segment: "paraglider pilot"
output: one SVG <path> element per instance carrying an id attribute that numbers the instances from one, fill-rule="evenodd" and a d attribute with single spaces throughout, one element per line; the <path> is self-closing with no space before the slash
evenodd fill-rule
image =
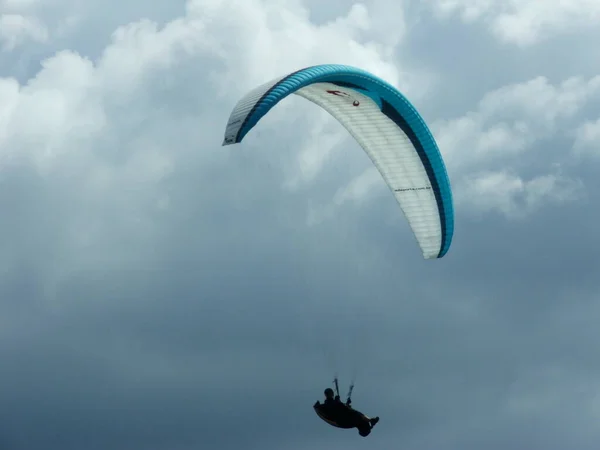
<path id="1" fill-rule="evenodd" d="M 340 428 L 350 429 L 351 428 L 357 428 L 361 436 L 365 437 L 369 435 L 374 425 L 379 422 L 379 417 L 370 418 L 351 407 L 350 395 L 345 403 L 342 402 L 339 395 L 335 395 L 333 389 L 328 388 L 324 390 L 325 399 L 322 405 L 318 400 L 313 406 L 315 411 L 320 418 L 331 425 Z"/>

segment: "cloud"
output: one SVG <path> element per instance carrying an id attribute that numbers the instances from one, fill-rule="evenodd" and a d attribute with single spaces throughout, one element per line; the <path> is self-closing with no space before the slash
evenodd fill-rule
<path id="1" fill-rule="evenodd" d="M 593 121 L 586 121 L 585 123 L 578 127 L 575 133 L 574 152 L 576 156 L 594 156 L 598 155 L 598 143 L 600 139 L 600 119 Z"/>
<path id="2" fill-rule="evenodd" d="M 446 92 L 465 92 L 464 77 L 447 78 L 448 70 L 477 73 L 478 65 L 446 65 L 433 74 L 422 62 L 414 25 L 421 19 L 409 5 L 381 0 L 348 5 L 337 2 L 195 0 L 187 3 L 123 1 L 119 8 L 96 1 L 70 7 L 68 2 L 19 9 L 11 0 L 11 13 L 34 17 L 50 31 L 45 42 L 22 41 L 10 58 L 22 52 L 35 62 L 20 70 L 4 62 L 0 88 L 0 340 L 1 375 L 0 448 L 63 449 L 315 448 L 401 447 L 451 449 L 494 448 L 596 449 L 598 440 L 593 380 L 598 378 L 597 342 L 597 210 L 588 203 L 598 185 L 594 159 L 579 160 L 571 153 L 593 137 L 599 81 L 592 76 L 566 77 L 500 63 L 510 85 L 455 102 L 448 114 Z M 440 261 L 424 261 L 397 205 L 367 157 L 339 124 L 301 97 L 285 99 L 238 146 L 220 147 L 227 116 L 238 98 L 253 86 L 302 66 L 329 62 L 359 65 L 396 84 L 426 115 L 439 141 L 456 193 L 456 233 L 450 253 Z M 321 423 L 310 408 L 338 369 L 344 389 L 356 373 L 355 406 L 382 419 L 368 441 Z M 63 35 L 56 31 L 65 10 L 79 18 Z M 470 78 L 468 92 L 489 91 L 489 84 Z"/>
<path id="3" fill-rule="evenodd" d="M 42 42 L 46 41 L 48 37 L 48 32 L 44 25 L 35 18 L 16 14 L 2 14 L 0 17 L 0 42 L 3 42 L 2 49 L 5 51 L 14 50 L 24 39 L 31 39 L 35 41 Z"/>
<path id="4" fill-rule="evenodd" d="M 52 50 L 56 50 L 56 43 L 62 38 L 75 30 L 82 16 L 82 4 L 74 0 L 61 0 L 50 2 L 41 2 L 37 0 L 1 0 L 0 5 L 0 42 L 5 53 L 1 56 L 6 57 L 6 53 L 14 53 L 18 48 L 18 60 L 21 64 L 28 59 L 29 53 L 39 57 L 40 52 L 47 52 L 51 54 Z M 12 67 L 8 67 L 4 70 L 11 72 Z"/>
<path id="5" fill-rule="evenodd" d="M 573 139 L 572 129 L 582 121 L 588 105 L 597 106 L 600 89 L 600 78 L 596 77 L 586 80 L 579 77 L 570 78 L 555 86 L 551 85 L 545 77 L 538 77 L 527 82 L 506 86 L 485 95 L 476 110 L 456 119 L 439 121 L 434 124 L 435 134 L 454 179 L 458 201 L 482 209 L 496 209 L 513 216 L 521 204 L 522 213 L 534 211 L 544 200 L 577 200 L 583 189 L 583 183 L 575 177 L 553 174 L 556 166 L 572 166 L 568 141 Z M 538 160 L 537 165 L 547 173 L 523 177 L 519 173 L 528 171 L 533 157 Z M 565 143 L 563 150 L 550 154 L 543 143 L 552 141 Z M 515 203 L 515 195 L 530 191 L 532 196 L 523 203 Z M 553 190 L 557 195 L 550 195 Z"/>
<path id="6" fill-rule="evenodd" d="M 470 167 L 483 163 L 489 163 L 502 159 L 514 159 L 541 140 L 567 133 L 574 123 L 581 119 L 580 113 L 588 103 L 597 103 L 600 92 L 600 76 L 585 80 L 579 77 L 570 78 L 555 86 L 542 76 L 525 82 L 503 87 L 487 94 L 480 101 L 477 110 L 469 113 L 462 117 L 445 121 L 439 121 L 434 124 L 437 139 L 444 150 L 445 158 L 453 169 L 460 170 L 464 167 Z"/>
<path id="7" fill-rule="evenodd" d="M 561 203 L 578 200 L 583 188 L 581 181 L 554 174 L 540 175 L 528 180 L 524 180 L 518 176 L 506 172 L 499 171 L 488 173 L 480 173 L 472 176 L 459 185 L 457 194 L 459 206 L 473 207 L 479 211 L 497 211 L 511 218 L 522 217 L 537 210 L 541 206 L 545 204 Z"/>
<path id="8" fill-rule="evenodd" d="M 43 62 L 43 70 L 21 87 L 11 84 L 12 107 L 15 115 L 23 121 L 36 122 L 35 114 L 43 114 L 48 125 L 45 131 L 66 138 L 69 132 L 60 128 L 56 121 L 69 122 L 70 118 L 57 113 L 47 114 L 44 97 L 48 100 L 49 108 L 59 108 L 64 104 L 64 114 L 71 113 L 74 118 L 100 127 L 110 107 L 140 93 L 144 82 L 148 82 L 148 71 L 169 70 L 195 57 L 208 58 L 221 68 L 209 71 L 197 80 L 196 90 L 202 89 L 202 80 L 214 83 L 219 90 L 219 102 L 232 101 L 247 89 L 263 81 L 267 77 L 273 77 L 305 65 L 325 61 L 361 65 L 387 79 L 398 80 L 398 73 L 392 64 L 381 59 L 378 52 L 367 42 L 360 42 L 359 31 L 369 26 L 366 8 L 358 5 L 352 8 L 346 17 L 319 27 L 312 26 L 307 20 L 307 12 L 299 5 L 280 6 L 276 4 L 263 8 L 261 2 L 241 2 L 198 1 L 188 3 L 188 14 L 167 24 L 159 29 L 155 22 L 144 20 L 121 27 L 113 34 L 112 42 L 103 52 L 98 61 L 93 62 L 73 52 L 63 51 Z M 5 130 L 10 129 L 13 136 L 31 135 L 31 130 L 5 121 Z M 237 31 L 230 39 L 214 39 L 218 32 L 230 28 Z M 254 64 L 264 52 L 270 56 L 265 61 L 272 61 L 272 67 Z M 313 122 L 313 127 L 323 127 L 321 118 Z M 331 44 L 328 48 L 318 44 L 325 40 Z M 39 138 L 51 142 L 47 134 Z M 18 97 L 14 90 L 22 92 Z M 257 34 L 257 29 L 266 31 Z"/>
<path id="9" fill-rule="evenodd" d="M 600 6 L 595 0 L 577 0 L 566 2 L 559 0 L 551 0 L 540 2 L 533 0 L 431 0 L 430 4 L 434 11 L 442 17 L 446 17 L 457 14 L 466 22 L 472 22 L 480 20 L 490 27 L 491 32 L 502 41 L 524 47 L 536 44 L 553 36 L 571 32 L 580 32 L 584 30 L 592 30 L 600 21 Z"/>

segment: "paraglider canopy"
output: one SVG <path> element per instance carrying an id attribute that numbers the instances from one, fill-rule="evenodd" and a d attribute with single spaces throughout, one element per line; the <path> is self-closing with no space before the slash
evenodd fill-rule
<path id="1" fill-rule="evenodd" d="M 449 251 L 454 229 L 454 219 L 452 193 L 444 162 L 434 139 L 426 124 L 414 107 L 395 87 L 366 71 L 346 65 L 325 64 L 305 68 L 268 82 L 252 90 L 239 101 L 231 113 L 225 132 L 223 146 L 241 142 L 246 134 L 280 101 L 292 93 L 306 98 L 327 111 L 343 125 L 362 147 L 377 168 L 398 202 L 426 259 L 441 258 Z"/>

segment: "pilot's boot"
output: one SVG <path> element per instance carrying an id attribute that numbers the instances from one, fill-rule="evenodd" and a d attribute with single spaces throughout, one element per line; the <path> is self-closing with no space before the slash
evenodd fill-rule
<path id="1" fill-rule="evenodd" d="M 379 417 L 375 417 L 369 420 L 369 421 L 371 425 L 371 427 L 375 426 L 379 421 Z"/>

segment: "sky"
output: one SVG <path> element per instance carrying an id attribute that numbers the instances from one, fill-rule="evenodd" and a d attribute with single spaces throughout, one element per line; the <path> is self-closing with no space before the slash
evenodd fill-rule
<path id="1" fill-rule="evenodd" d="M 415 450 L 592 450 L 600 443 L 599 268 L 598 261 L 600 94 L 600 3 L 595 0 L 372 0 L 363 2 L 303 0 L 121 0 L 117 6 L 98 0 L 0 0 L 0 383 L 0 450 L 382 449 Z M 396 201 L 361 148 L 335 119 L 296 95 L 280 103 L 239 145 L 221 147 L 225 124 L 237 100 L 252 87 L 302 67 L 326 63 L 348 64 L 363 68 L 397 86 L 428 122 L 446 162 L 455 201 L 455 235 L 449 253 L 440 260 L 424 260 Z M 343 392 L 354 378 L 353 405 L 368 415 L 382 418 L 369 437 L 327 426 L 311 410 L 337 371 Z"/>

